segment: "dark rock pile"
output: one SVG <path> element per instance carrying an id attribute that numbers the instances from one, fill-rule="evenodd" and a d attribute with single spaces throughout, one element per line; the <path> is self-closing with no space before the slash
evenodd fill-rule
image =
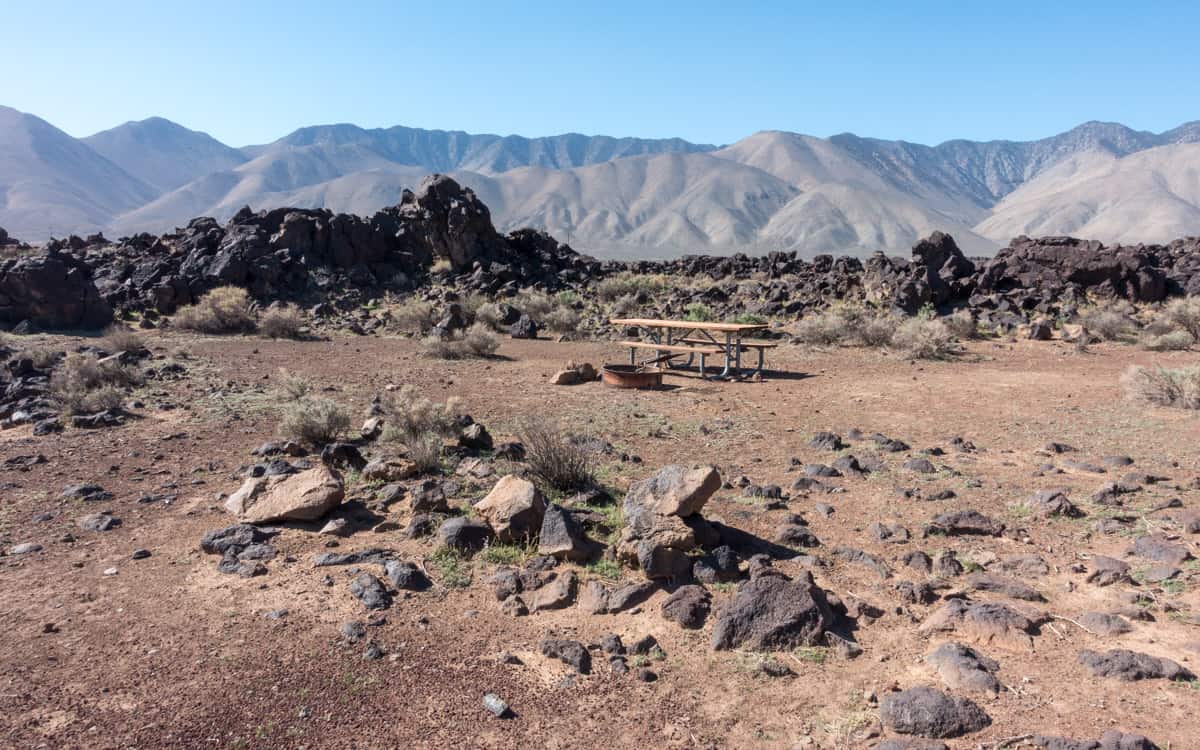
<path id="1" fill-rule="evenodd" d="M 1069 237 L 1017 238 L 990 259 L 967 259 L 949 235 L 937 232 L 915 244 L 909 260 L 878 254 L 864 261 L 822 255 L 805 262 L 794 252 L 774 252 L 761 256 L 690 256 L 668 261 L 600 262 L 572 251 L 543 232 L 523 228 L 503 236 L 495 230 L 487 207 L 470 191 L 442 174 L 426 178 L 416 192 L 405 191 L 400 203 L 368 218 L 311 209 L 280 208 L 256 213 L 245 207 L 223 226 L 210 218 L 193 219 L 186 227 L 160 236 L 141 234 L 111 242 L 100 235 L 51 241 L 42 250 L 17 253 L 0 263 L 0 324 L 11 326 L 24 322 L 50 329 L 103 327 L 119 312 L 169 314 L 222 284 L 244 287 L 260 302 L 290 301 L 327 313 L 352 310 L 387 293 L 427 292 L 434 283 L 453 293 L 508 297 L 525 287 L 591 293 L 603 279 L 624 273 L 665 275 L 689 280 L 634 302 L 664 315 L 681 315 L 689 305 L 703 304 L 720 317 L 753 314 L 772 317 L 797 317 L 840 300 L 868 302 L 913 314 L 926 305 L 944 311 L 967 307 L 987 322 L 1008 327 L 1059 314 L 1068 316 L 1089 297 L 1111 297 L 1149 304 L 1172 296 L 1200 293 L 1200 238 L 1179 239 L 1167 245 L 1110 246 Z M 0 232 L 0 245 L 17 243 Z"/>

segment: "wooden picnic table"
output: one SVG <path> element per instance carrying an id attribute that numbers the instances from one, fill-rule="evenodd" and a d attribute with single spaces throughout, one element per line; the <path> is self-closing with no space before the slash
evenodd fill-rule
<path id="1" fill-rule="evenodd" d="M 609 321 L 613 325 L 635 327 L 644 332 L 649 341 L 623 341 L 619 343 L 630 348 L 630 362 L 636 366 L 638 350 L 651 350 L 657 356 L 640 364 L 646 365 L 653 364 L 669 367 L 690 367 L 696 356 L 700 357 L 699 372 L 703 378 L 708 355 L 723 355 L 725 365 L 716 378 L 743 377 L 762 373 L 764 363 L 764 349 L 775 347 L 775 343 L 743 342 L 742 335 L 767 329 L 767 324 L 750 324 L 635 318 L 616 318 Z M 748 372 L 741 367 L 741 353 L 753 349 L 758 353 L 757 368 Z M 686 357 L 686 362 L 675 361 Z"/>

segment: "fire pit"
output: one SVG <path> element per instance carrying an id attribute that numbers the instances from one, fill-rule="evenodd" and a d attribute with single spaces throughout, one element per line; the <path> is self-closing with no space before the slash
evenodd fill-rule
<path id="1" fill-rule="evenodd" d="M 601 370 L 602 380 L 605 384 L 619 388 L 648 388 L 661 386 L 663 374 L 661 370 L 641 367 L 634 365 L 612 364 L 605 364 Z"/>

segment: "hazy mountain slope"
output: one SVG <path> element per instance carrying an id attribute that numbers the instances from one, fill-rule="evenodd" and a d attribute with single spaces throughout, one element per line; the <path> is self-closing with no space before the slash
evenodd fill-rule
<path id="1" fill-rule="evenodd" d="M 154 197 L 154 190 L 124 171 L 89 147 L 39 118 L 5 107 L 0 107 L 0 224 L 16 237 L 45 238 L 52 234 L 94 231 L 106 225 L 113 215 L 144 203 Z"/>
<path id="2" fill-rule="evenodd" d="M 128 122 L 115 128 L 97 133 L 81 140 L 95 151 L 119 166 L 125 171 L 160 192 L 166 192 L 206 175 L 231 169 L 247 161 L 247 156 L 204 133 L 190 130 L 163 118 L 155 117 L 136 122 Z"/>
<path id="3" fill-rule="evenodd" d="M 605 136 L 587 136 L 575 133 L 539 138 L 531 138 L 409 128 L 400 126 L 383 129 L 365 129 L 349 124 L 338 124 L 302 128 L 269 145 L 246 150 L 257 157 L 295 147 L 324 148 L 354 145 L 373 151 L 383 158 L 400 165 L 425 167 L 429 171 L 448 172 L 457 169 L 493 174 L 528 166 L 556 169 L 583 166 L 630 156 L 677 152 L 696 153 L 714 150 L 715 146 L 690 143 L 681 139 L 616 138 Z"/>
<path id="4" fill-rule="evenodd" d="M 1096 151 L 1079 154 L 1056 165 L 1014 191 L 997 205 L 990 216 L 976 225 L 976 232 L 995 239 L 1007 239 L 1017 235 L 1069 234 L 1112 242 L 1163 242 L 1180 236 L 1200 234 L 1200 144 L 1191 143 L 1157 147 L 1120 158 Z"/>

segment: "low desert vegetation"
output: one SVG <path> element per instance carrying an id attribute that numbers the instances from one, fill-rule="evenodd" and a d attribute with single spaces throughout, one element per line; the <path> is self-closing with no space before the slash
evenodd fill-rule
<path id="1" fill-rule="evenodd" d="M 173 318 L 173 322 L 178 328 L 209 334 L 233 334 L 253 332 L 256 327 L 256 319 L 253 305 L 244 289 L 230 286 L 213 289 L 198 300 L 196 304 L 179 309 Z"/>
<path id="2" fill-rule="evenodd" d="M 556 333 L 569 333 L 577 330 L 580 322 L 580 314 L 573 309 L 565 305 L 561 305 L 542 316 L 541 321 L 545 328 Z"/>
<path id="3" fill-rule="evenodd" d="M 1173 300 L 1163 310 L 1162 318 L 1178 329 L 1189 333 L 1194 341 L 1200 341 L 1200 297 L 1186 297 Z"/>
<path id="4" fill-rule="evenodd" d="M 1125 341 L 1130 339 L 1136 329 L 1136 324 L 1130 315 L 1128 307 L 1123 305 L 1110 304 L 1091 307 L 1080 312 L 1080 322 L 1089 333 L 1107 341 Z"/>
<path id="5" fill-rule="evenodd" d="M 262 314 L 258 322 L 258 330 L 262 336 L 274 339 L 297 339 L 301 338 L 304 321 L 302 314 L 296 306 L 287 304 L 269 306 Z"/>
<path id="6" fill-rule="evenodd" d="M 64 355 L 63 350 L 46 345 L 32 345 L 18 348 L 10 358 L 14 360 L 29 360 L 35 369 L 42 371 L 48 371 L 54 368 Z"/>
<path id="7" fill-rule="evenodd" d="M 285 438 L 318 447 L 335 442 L 349 430 L 351 422 L 348 411 L 331 399 L 315 396 L 312 383 L 302 377 L 281 368 L 277 376 L 281 406 L 280 435 Z"/>
<path id="8" fill-rule="evenodd" d="M 441 403 L 437 403 L 421 395 L 414 385 L 405 385 L 399 391 L 386 394 L 379 402 L 384 421 L 383 441 L 403 446 L 409 459 L 423 472 L 436 471 L 441 465 L 443 440 L 454 436 L 458 433 L 463 410 L 462 400 L 452 397 Z"/>
<path id="9" fill-rule="evenodd" d="M 129 352 L 139 351 L 145 347 L 141 337 L 134 330 L 119 324 L 114 324 L 105 330 L 101 343 L 101 348 L 110 353 Z"/>
<path id="10" fill-rule="evenodd" d="M 68 414 L 81 414 L 92 413 L 122 407 L 126 394 L 126 389 L 138 383 L 140 378 L 135 370 L 114 360 L 99 361 L 95 356 L 78 353 L 69 353 L 53 371 L 50 381 L 50 393 Z"/>
<path id="11" fill-rule="evenodd" d="M 1189 349 L 1195 342 L 1193 335 L 1185 330 L 1176 330 L 1156 334 L 1148 331 L 1144 333 L 1140 339 L 1140 345 L 1145 349 L 1152 351 L 1181 351 Z"/>
<path id="12" fill-rule="evenodd" d="M 529 418 L 521 424 L 518 433 L 526 452 L 525 459 L 532 474 L 552 489 L 565 492 L 580 490 L 595 485 L 594 467 L 595 463 L 594 452 L 585 440 L 574 440 L 555 425 L 544 419 Z"/>
<path id="13" fill-rule="evenodd" d="M 651 294 L 660 292 L 667 287 L 667 279 L 662 276 L 624 272 L 604 279 L 597 283 L 596 292 L 601 301 L 610 303 L 644 290 Z"/>
<path id="14" fill-rule="evenodd" d="M 493 333 L 483 323 L 476 323 L 466 330 L 458 332 L 445 338 L 430 336 L 422 340 L 421 349 L 425 355 L 433 358 L 452 360 L 476 358 L 489 358 L 494 356 L 499 346 L 499 342 Z"/>
<path id="15" fill-rule="evenodd" d="M 920 316 L 916 316 L 906 320 L 896 329 L 891 341 L 891 346 L 905 356 L 914 359 L 944 359 L 956 351 L 953 334 L 948 326 L 939 318 Z"/>
<path id="16" fill-rule="evenodd" d="M 1167 406 L 1192 410 L 1200 409 L 1200 366 L 1177 368 L 1150 367 L 1132 366 L 1123 375 L 1123 382 L 1127 395 L 1135 401 L 1154 405 Z"/>
<path id="17" fill-rule="evenodd" d="M 959 310 L 940 319 L 955 338 L 963 341 L 978 338 L 979 334 L 978 324 L 973 314 L 968 310 Z"/>
<path id="18" fill-rule="evenodd" d="M 418 336 L 422 335 L 431 329 L 434 325 L 436 312 L 434 306 L 429 302 L 415 298 L 410 298 L 389 310 L 392 331 Z"/>
<path id="19" fill-rule="evenodd" d="M 350 418 L 348 413 L 343 407 L 332 400 L 324 397 L 307 396 L 298 400 L 290 402 L 283 407 L 279 430 L 281 435 L 285 438 L 319 447 L 336 441 L 347 432 L 350 426 Z"/>
<path id="20" fill-rule="evenodd" d="M 685 309 L 684 319 L 693 322 L 710 322 L 716 320 L 716 314 L 711 308 L 704 304 L 698 302 L 689 304 Z"/>
<path id="21" fill-rule="evenodd" d="M 795 336 L 803 343 L 820 346 L 846 345 L 891 348 L 913 359 L 936 359 L 945 358 L 956 351 L 955 340 L 964 336 L 957 336 L 954 329 L 968 329 L 967 321 L 960 317 L 951 322 L 937 316 L 931 309 L 909 318 L 863 305 L 839 304 L 819 313 L 804 317 L 795 327 Z M 970 320 L 969 335 L 973 335 L 976 326 Z"/>

